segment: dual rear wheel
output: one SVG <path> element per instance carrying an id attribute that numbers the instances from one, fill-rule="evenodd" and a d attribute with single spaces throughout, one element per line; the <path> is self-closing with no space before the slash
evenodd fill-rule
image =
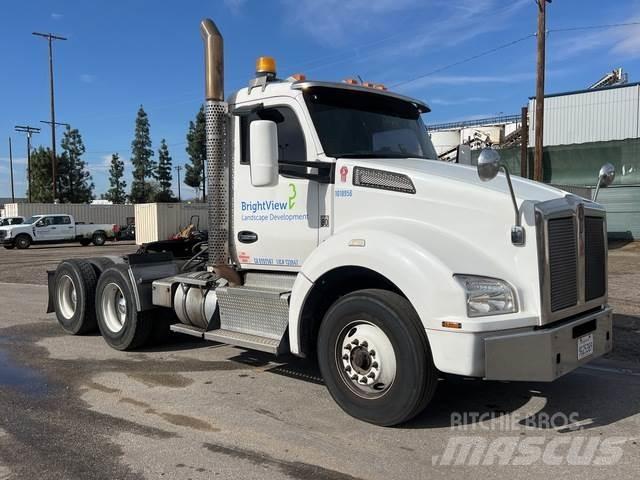
<path id="1" fill-rule="evenodd" d="M 54 279 L 52 297 L 57 320 L 66 332 L 75 335 L 86 334 L 99 330 L 106 342 L 113 348 L 119 350 L 128 350 L 138 348 L 146 344 L 153 337 L 160 338 L 164 330 L 168 330 L 168 323 L 158 319 L 150 319 L 155 311 L 138 312 L 128 271 L 127 266 L 118 264 L 107 267 L 100 276 L 92 264 L 84 260 L 65 260 L 57 268 Z"/>

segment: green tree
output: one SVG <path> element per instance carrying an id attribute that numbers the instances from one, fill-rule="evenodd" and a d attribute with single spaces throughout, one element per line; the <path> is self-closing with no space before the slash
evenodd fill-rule
<path id="1" fill-rule="evenodd" d="M 154 153 L 152 149 L 152 144 L 150 136 L 150 127 L 148 117 L 142 106 L 139 107 L 135 124 L 135 134 L 132 143 L 132 155 L 131 160 L 133 167 L 133 180 L 131 186 L 130 200 L 134 203 L 144 203 L 152 200 L 151 191 L 149 180 L 152 180 L 156 169 L 155 163 L 152 159 Z"/>
<path id="2" fill-rule="evenodd" d="M 201 189 L 203 193 L 203 202 L 205 189 L 204 186 L 205 179 L 204 174 L 204 169 L 206 158 L 206 120 L 204 108 L 202 105 L 198 113 L 197 113 L 195 121 L 190 121 L 188 132 L 186 137 L 187 141 L 186 151 L 189 157 L 190 164 L 185 164 L 185 174 L 184 183 L 196 190 L 196 197 Z"/>
<path id="3" fill-rule="evenodd" d="M 109 172 L 109 179 L 110 187 L 106 194 L 102 197 L 105 199 L 110 201 L 115 204 L 123 204 L 126 199 L 126 194 L 125 190 L 126 186 L 126 181 L 123 179 L 124 175 L 124 162 L 120 159 L 118 153 L 112 154 Z"/>
<path id="4" fill-rule="evenodd" d="M 85 147 L 83 143 L 81 135 L 77 129 L 71 129 L 68 125 L 61 140 L 62 154 L 59 160 L 56 173 L 57 179 L 57 192 L 58 200 L 62 203 L 87 203 L 91 201 L 93 197 L 94 184 L 90 173 L 86 170 L 87 164 L 81 157 L 85 152 Z"/>
<path id="5" fill-rule="evenodd" d="M 27 189 L 30 191 L 31 201 L 35 203 L 49 203 L 53 202 L 52 179 L 51 150 L 41 146 L 31 152 L 30 179 L 30 184 Z"/>
<path id="6" fill-rule="evenodd" d="M 156 175 L 160 190 L 155 197 L 155 201 L 160 202 L 171 202 L 176 200 L 171 189 L 172 185 L 172 159 L 169 153 L 168 147 L 165 139 L 162 139 L 160 148 L 158 151 L 158 165 Z"/>

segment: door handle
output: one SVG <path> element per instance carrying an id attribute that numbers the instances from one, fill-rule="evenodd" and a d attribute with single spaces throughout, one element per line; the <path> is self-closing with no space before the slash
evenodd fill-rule
<path id="1" fill-rule="evenodd" d="M 55 230 L 57 228 L 55 227 L 51 227 L 51 230 Z"/>
<path id="2" fill-rule="evenodd" d="M 239 242 L 244 243 L 254 243 L 258 240 L 258 236 L 255 232 L 247 231 L 240 231 L 237 235 Z"/>

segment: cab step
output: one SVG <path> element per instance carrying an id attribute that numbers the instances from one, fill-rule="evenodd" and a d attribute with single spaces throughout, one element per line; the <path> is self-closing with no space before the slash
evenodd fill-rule
<path id="1" fill-rule="evenodd" d="M 273 339 L 250 334 L 221 329 L 209 331 L 204 333 L 204 339 L 208 340 L 237 346 L 265 352 L 277 355 L 280 344 L 280 340 Z"/>

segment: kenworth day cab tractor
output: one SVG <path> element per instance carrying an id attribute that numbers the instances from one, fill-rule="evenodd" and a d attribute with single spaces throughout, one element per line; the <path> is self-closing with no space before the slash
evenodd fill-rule
<path id="1" fill-rule="evenodd" d="M 186 262 L 163 252 L 65 261 L 49 274 L 49 306 L 66 332 L 80 334 L 98 327 L 107 344 L 124 351 L 142 346 L 156 330 L 167 328 L 204 339 L 271 353 L 316 358 L 326 386 L 337 403 L 350 415 L 378 425 L 395 425 L 420 413 L 432 398 L 440 372 L 491 380 L 550 381 L 612 350 L 612 311 L 607 302 L 607 235 L 604 209 L 596 203 L 543 184 L 509 177 L 494 150 L 482 151 L 477 168 L 438 161 L 420 115 L 430 110 L 423 102 L 387 91 L 379 85 L 310 81 L 301 76 L 278 80 L 272 58 L 258 60 L 257 77 L 225 100 L 223 93 L 223 39 L 213 21 L 205 19 L 200 26 L 205 46 L 206 111 L 209 224 L 209 242 Z M 603 185 L 612 180 L 614 173 L 606 170 L 599 180 Z"/>

